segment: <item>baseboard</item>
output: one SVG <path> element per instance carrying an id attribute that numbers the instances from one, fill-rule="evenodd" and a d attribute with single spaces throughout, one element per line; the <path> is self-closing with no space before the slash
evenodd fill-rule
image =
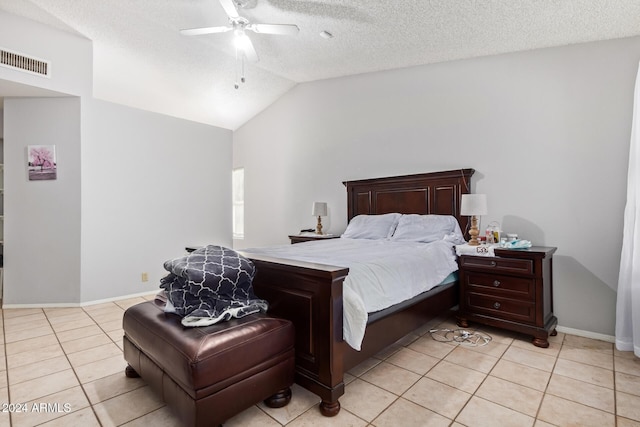
<path id="1" fill-rule="evenodd" d="M 84 302 L 79 305 L 80 307 L 95 305 L 105 303 L 119 301 L 139 297 L 152 296 L 158 294 L 159 290 L 152 290 L 154 291 L 149 291 L 123 296 L 92 301 Z"/>
<path id="2" fill-rule="evenodd" d="M 110 298 L 79 303 L 51 303 L 29 304 L 3 304 L 1 309 L 14 309 L 37 308 L 69 308 L 90 306 L 100 304 L 119 301 L 139 297 L 151 296 L 158 294 L 158 289 L 153 291 L 149 291 Z"/>
<path id="3" fill-rule="evenodd" d="M 3 302 L 2 309 L 15 309 L 38 308 L 72 308 L 82 306 L 78 303 L 50 303 L 28 304 L 4 304 Z"/>
<path id="4" fill-rule="evenodd" d="M 599 340 L 612 343 L 615 343 L 615 336 L 612 336 L 593 332 L 576 329 L 567 327 L 557 326 L 556 330 L 559 332 L 572 335 Z"/>

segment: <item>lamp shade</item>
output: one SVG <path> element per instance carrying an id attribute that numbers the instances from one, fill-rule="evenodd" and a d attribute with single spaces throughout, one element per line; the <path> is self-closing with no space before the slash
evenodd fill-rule
<path id="1" fill-rule="evenodd" d="M 315 216 L 327 216 L 327 203 L 325 202 L 314 202 L 313 204 L 312 211 L 312 215 Z"/>
<path id="2" fill-rule="evenodd" d="M 488 214 L 487 203 L 487 199 L 485 194 L 463 194 L 461 200 L 461 209 L 460 214 L 464 216 L 479 216 Z"/>

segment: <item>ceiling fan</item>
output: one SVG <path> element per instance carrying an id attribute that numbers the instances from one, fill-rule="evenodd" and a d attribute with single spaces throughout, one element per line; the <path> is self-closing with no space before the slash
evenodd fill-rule
<path id="1" fill-rule="evenodd" d="M 181 34 L 190 36 L 211 34 L 232 31 L 234 32 L 234 40 L 236 55 L 236 77 L 235 88 L 238 89 L 238 74 L 240 74 L 240 82 L 245 83 L 244 68 L 244 58 L 255 63 L 259 60 L 251 39 L 247 36 L 246 31 L 250 31 L 260 34 L 287 35 L 296 35 L 299 31 L 298 26 L 293 24 L 255 24 L 250 22 L 245 18 L 239 15 L 237 7 L 244 7 L 246 0 L 218 0 L 228 16 L 229 24 L 225 26 L 208 27 L 179 30 Z"/>

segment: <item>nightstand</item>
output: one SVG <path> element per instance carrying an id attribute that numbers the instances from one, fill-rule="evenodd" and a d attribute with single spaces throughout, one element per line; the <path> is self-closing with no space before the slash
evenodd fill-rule
<path id="1" fill-rule="evenodd" d="M 534 336 L 532 343 L 536 346 L 545 348 L 549 346 L 548 335 L 556 335 L 557 318 L 553 314 L 553 292 L 552 257 L 557 248 L 553 247 L 534 247 L 526 249 L 511 249 L 495 248 L 495 257 L 464 255 L 459 256 L 460 300 L 458 318 L 458 325 L 464 328 L 469 327 L 468 321 L 473 321 Z"/>
<path id="2" fill-rule="evenodd" d="M 311 233 L 306 234 L 292 235 L 288 236 L 292 244 L 310 241 L 323 240 L 338 238 L 340 237 L 339 235 L 329 234 L 318 235 Z"/>

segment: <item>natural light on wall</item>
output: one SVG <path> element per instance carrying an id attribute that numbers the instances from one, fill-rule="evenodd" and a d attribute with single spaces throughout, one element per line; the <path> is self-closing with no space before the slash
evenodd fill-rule
<path id="1" fill-rule="evenodd" d="M 244 168 L 233 169 L 232 176 L 232 194 L 233 202 L 232 206 L 233 212 L 233 221 L 232 225 L 233 229 L 233 239 L 244 239 Z"/>

